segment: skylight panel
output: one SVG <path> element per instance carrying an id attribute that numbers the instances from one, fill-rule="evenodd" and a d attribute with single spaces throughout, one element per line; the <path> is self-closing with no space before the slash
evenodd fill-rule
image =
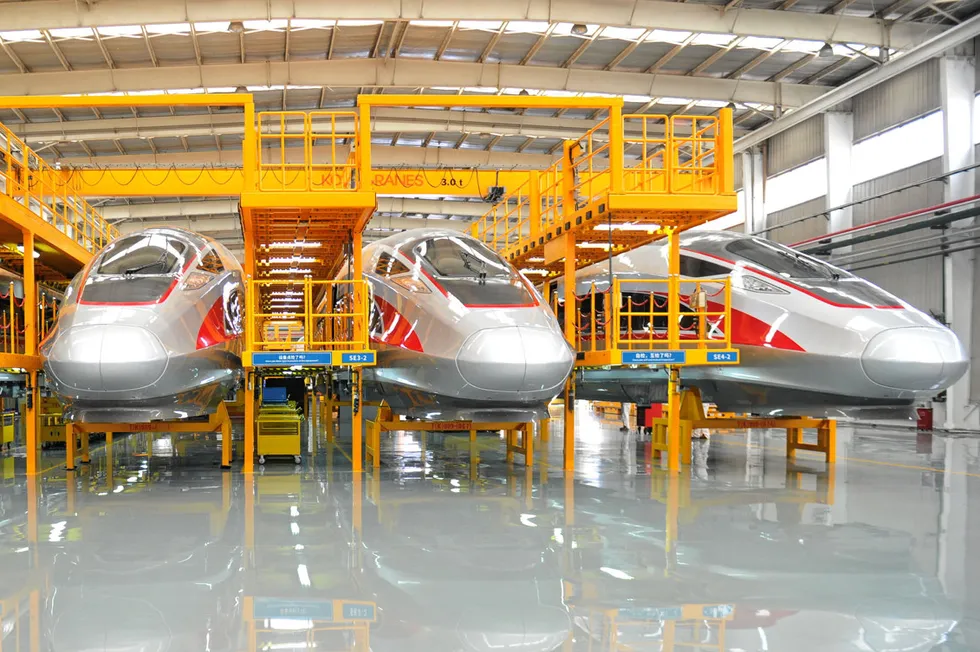
<path id="1" fill-rule="evenodd" d="M 620 39 L 630 41 L 635 41 L 641 37 L 644 34 L 646 30 L 638 28 L 606 27 L 602 32 L 600 38 Z"/>
<path id="2" fill-rule="evenodd" d="M 84 27 L 82 28 L 62 28 L 50 29 L 49 33 L 52 37 L 59 38 L 73 39 L 84 38 L 88 38 L 93 36 L 92 28 Z"/>
<path id="3" fill-rule="evenodd" d="M 645 40 L 649 42 L 663 42 L 679 44 L 691 37 L 692 32 L 684 31 L 663 30 L 657 29 L 652 31 Z"/>
<path id="4" fill-rule="evenodd" d="M 509 33 L 544 33 L 548 28 L 550 23 L 543 21 L 510 21 L 507 26 L 506 31 Z"/>
<path id="5" fill-rule="evenodd" d="M 772 50 L 785 40 L 781 38 L 771 37 L 757 37 L 751 36 L 745 38 L 739 45 L 740 48 L 748 48 L 762 50 Z"/>
<path id="6" fill-rule="evenodd" d="M 228 32 L 230 25 L 230 21 L 219 21 L 215 22 L 198 22 L 194 23 L 195 30 L 199 32 Z"/>
<path id="7" fill-rule="evenodd" d="M 342 27 L 350 27 L 373 26 L 381 25 L 383 21 L 371 20 L 337 20 L 337 26 Z"/>
<path id="8" fill-rule="evenodd" d="M 246 30 L 267 31 L 285 30 L 290 21 L 283 19 L 274 19 L 272 20 L 257 20 L 243 21 L 243 25 Z"/>
<path id="9" fill-rule="evenodd" d="M 502 24 L 502 21 L 486 21 L 465 20 L 459 21 L 458 26 L 461 29 L 484 30 L 495 31 L 499 30 Z M 507 30 L 510 31 L 509 26 L 515 23 L 510 23 Z"/>
<path id="10" fill-rule="evenodd" d="M 10 31 L 0 32 L 0 36 L 4 41 L 11 42 L 38 41 L 44 40 L 40 30 L 18 30 L 16 31 Z"/>
<path id="11" fill-rule="evenodd" d="M 453 21 L 439 20 L 413 20 L 409 22 L 411 26 L 426 27 L 450 27 L 453 25 Z"/>
<path id="12" fill-rule="evenodd" d="M 825 42 L 809 40 L 795 39 L 786 44 L 782 49 L 787 52 L 816 53 L 823 47 L 824 43 Z"/>
<path id="13" fill-rule="evenodd" d="M 125 37 L 142 36 L 142 29 L 136 25 L 123 25 L 119 26 L 103 26 L 96 29 L 101 36 L 114 37 Z"/>
<path id="14" fill-rule="evenodd" d="M 697 45 L 711 45 L 719 47 L 726 47 L 736 38 L 735 35 L 729 34 L 721 34 L 701 33 L 694 37 L 693 43 Z"/>
<path id="15" fill-rule="evenodd" d="M 293 19 L 291 24 L 293 29 L 327 28 L 333 27 L 337 21 L 333 20 L 310 19 Z"/>

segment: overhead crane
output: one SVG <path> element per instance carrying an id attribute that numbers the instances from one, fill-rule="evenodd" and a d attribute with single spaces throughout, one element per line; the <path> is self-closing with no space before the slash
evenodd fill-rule
<path id="1" fill-rule="evenodd" d="M 717 116 L 623 115 L 621 98 L 586 98 L 359 95 L 356 111 L 270 112 L 255 114 L 250 94 L 230 95 L 39 98 L 8 98 L 0 103 L 10 107 L 121 105 L 236 105 L 245 111 L 242 170 L 191 169 L 75 170 L 57 172 L 58 181 L 81 195 L 174 196 L 239 193 L 249 287 L 246 368 L 286 363 L 357 366 L 375 361 L 368 345 L 366 287 L 360 273 L 361 233 L 376 207 L 377 193 L 483 196 L 492 185 L 504 184 L 507 192 L 494 208 L 472 226 L 472 233 L 520 268 L 536 263 L 550 281 L 562 276 L 566 298 L 575 296 L 575 270 L 663 237 L 669 241 L 669 277 L 666 282 L 668 333 L 657 341 L 622 343 L 616 335 L 600 350 L 580 351 L 580 365 L 663 364 L 669 369 L 668 405 L 679 405 L 679 367 L 685 364 L 737 364 L 727 331 L 722 341 L 685 341 L 680 331 L 679 232 L 736 210 L 733 175 L 731 110 L 721 109 Z M 434 169 L 373 169 L 370 150 L 372 107 L 421 107 L 590 109 L 605 116 L 577 140 L 565 142 L 562 157 L 549 169 L 505 172 Z M 302 295 L 303 310 L 289 314 L 303 324 L 301 341 L 271 335 L 265 324 L 277 316 L 269 299 L 275 291 Z M 565 469 L 574 468 L 574 378 L 565 387 Z M 297 260 L 294 276 L 305 275 L 306 279 L 273 280 L 261 257 Z M 246 472 L 251 470 L 254 441 L 254 402 L 246 391 Z M 345 313 L 333 306 L 317 313 L 325 295 L 339 290 L 337 283 L 350 283 Z M 614 288 L 612 319 L 658 316 L 662 313 L 621 308 L 618 288 Z M 361 469 L 361 423 L 354 410 L 354 469 Z M 565 337 L 578 344 L 573 309 L 564 314 Z M 679 423 L 670 423 L 668 449 L 676 451 L 680 444 Z M 339 272 L 344 259 L 351 268 L 346 281 L 327 281 Z M 348 325 L 342 336 L 332 333 L 340 321 Z M 353 372 L 355 391 L 359 396 L 360 374 Z M 670 455 L 669 467 L 678 468 L 678 455 Z M 726 319 L 727 309 L 714 315 Z"/>

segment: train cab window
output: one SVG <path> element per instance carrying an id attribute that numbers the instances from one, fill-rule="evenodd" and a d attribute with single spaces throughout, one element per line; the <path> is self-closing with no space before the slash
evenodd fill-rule
<path id="1" fill-rule="evenodd" d="M 408 267 L 387 253 L 382 253 L 377 262 L 374 271 L 380 276 L 387 277 L 407 273 L 410 271 Z"/>
<path id="2" fill-rule="evenodd" d="M 699 259 L 682 253 L 680 256 L 680 272 L 681 276 L 691 278 L 696 278 L 722 276 L 728 275 L 730 270 L 718 264 L 712 262 Z"/>
<path id="3" fill-rule="evenodd" d="M 527 287 L 513 267 L 497 254 L 481 243 L 473 239 L 459 236 L 437 236 L 422 240 L 415 245 L 413 250 L 431 272 L 438 284 L 461 301 L 464 305 L 501 306 L 512 306 L 534 304 L 534 299 Z"/>
<path id="4" fill-rule="evenodd" d="M 107 248 L 98 266 L 96 273 L 102 275 L 165 275 L 177 271 L 183 262 L 187 245 L 182 241 L 159 234 L 138 235 L 120 239 Z"/>
<path id="5" fill-rule="evenodd" d="M 209 249 L 202 258 L 198 266 L 200 270 L 214 274 L 219 274 L 225 271 L 225 268 L 220 258 L 214 249 Z"/>
<path id="6" fill-rule="evenodd" d="M 155 303 L 163 299 L 176 282 L 176 274 L 183 268 L 187 255 L 194 254 L 187 242 L 158 233 L 151 233 L 121 238 L 106 248 L 82 287 L 80 298 L 81 303 Z"/>
<path id="7" fill-rule="evenodd" d="M 841 271 L 817 259 L 777 244 L 759 239 L 747 239 L 734 240 L 726 246 L 726 250 L 736 256 L 758 265 L 786 278 L 804 280 L 836 280 L 842 275 Z"/>

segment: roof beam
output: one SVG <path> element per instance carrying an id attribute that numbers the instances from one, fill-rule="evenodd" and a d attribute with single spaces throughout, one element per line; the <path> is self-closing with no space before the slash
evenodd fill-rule
<path id="1" fill-rule="evenodd" d="M 53 40 L 50 34 L 47 30 L 43 30 L 42 35 L 47 43 L 58 59 L 66 71 L 71 71 L 72 67 L 68 61 L 60 48 Z M 94 29 L 92 29 L 94 35 L 96 33 Z"/>
<path id="2" fill-rule="evenodd" d="M 141 26 L 141 29 L 145 45 L 154 67 L 158 67 L 159 65 L 158 59 L 150 41 L 148 33 L 145 26 Z"/>
<path id="3" fill-rule="evenodd" d="M 472 168 L 505 170 L 522 169 L 545 169 L 554 162 L 554 157 L 546 154 L 519 153 L 470 149 L 455 150 L 448 148 L 372 145 L 372 163 L 379 168 L 413 166 L 431 168 Z M 150 154 L 108 155 L 60 158 L 55 161 L 64 166 L 117 168 L 166 166 L 195 167 L 209 166 L 237 168 L 241 166 L 241 150 L 225 148 L 220 151 L 215 150 Z M 346 148 L 338 148 L 338 155 L 346 153 Z"/>
<path id="4" fill-rule="evenodd" d="M 8 95 L 53 95 L 71 93 L 181 89 L 195 86 L 284 85 L 288 84 L 322 86 L 326 79 L 333 88 L 418 88 L 436 84 L 457 87 L 519 88 L 619 94 L 641 94 L 699 99 L 778 104 L 790 108 L 800 106 L 829 90 L 825 87 L 713 78 L 529 66 L 401 59 L 345 59 L 328 61 L 258 62 L 242 64 L 208 64 L 201 66 L 144 67 L 0 75 L 0 87 Z"/>
<path id="5" fill-rule="evenodd" d="M 503 22 L 497 32 L 492 36 L 477 60 L 480 63 L 484 63 L 492 52 L 503 35 L 507 27 L 507 23 Z"/>
<path id="6" fill-rule="evenodd" d="M 492 133 L 507 136 L 524 136 L 542 138 L 577 139 L 593 126 L 589 121 L 575 118 L 558 118 L 547 116 L 525 116 L 499 113 L 437 112 L 411 108 L 385 107 L 376 109 L 372 121 L 372 132 L 383 133 L 428 134 L 434 132 L 449 132 Z M 190 115 L 74 120 L 61 123 L 43 122 L 12 127 L 13 132 L 32 145 L 63 140 L 105 140 L 115 138 L 162 138 L 180 136 L 241 135 L 243 127 L 241 116 L 236 114 L 222 114 L 210 115 L 202 113 Z M 339 119 L 337 129 L 352 128 L 351 119 Z M 314 118 L 314 125 L 326 129 L 324 119 Z M 633 134 L 638 128 L 631 124 L 627 126 L 627 134 Z M 597 133 L 599 140 L 606 137 L 604 129 Z"/>
<path id="7" fill-rule="evenodd" d="M 448 30 L 443 40 L 435 54 L 434 59 L 437 61 L 441 59 L 448 47 L 458 27 L 458 21 L 454 21 L 452 26 Z"/>
<path id="8" fill-rule="evenodd" d="M 13 50 L 7 42 L 2 38 L 0 38 L 0 47 L 11 60 L 22 74 L 29 72 L 27 68 L 21 59 Z"/>
<path id="9" fill-rule="evenodd" d="M 906 49 L 941 31 L 943 26 L 904 23 L 890 26 L 879 19 L 844 15 L 799 13 L 767 9 L 741 8 L 737 11 L 721 12 L 711 4 L 670 2 L 663 0 L 606 0 L 602 2 L 537 0 L 497 0 L 483 3 L 436 0 L 393 2 L 389 0 L 362 0 L 346 3 L 326 3 L 319 0 L 237 0 L 230 11 L 228 2 L 189 2 L 185 0 L 155 0 L 151 2 L 133 2 L 129 0 L 101 0 L 96 3 L 80 3 L 73 0 L 36 0 L 31 2 L 9 3 L 4 8 L 4 30 L 16 30 L 218 21 L 226 20 L 232 10 L 237 20 L 307 19 L 440 20 L 515 20 L 561 22 L 689 31 L 694 24 L 701 32 L 730 33 L 739 36 L 761 36 L 868 44 Z"/>
<path id="10" fill-rule="evenodd" d="M 739 152 L 760 144 L 769 138 L 822 112 L 830 110 L 838 104 L 949 50 L 980 35 L 980 14 L 950 29 L 900 57 L 895 58 L 856 77 L 800 108 L 737 140 L 734 145 L 735 151 Z"/>
<path id="11" fill-rule="evenodd" d="M 238 215 L 239 200 L 235 199 L 215 199 L 200 201 L 165 201 L 150 203 L 109 205 L 101 208 L 100 212 L 103 217 L 111 222 L 138 220 L 154 220 L 178 218 L 198 218 L 214 216 Z M 419 199 L 395 197 L 378 197 L 378 213 L 409 213 L 453 215 L 465 217 L 479 217 L 491 210 L 492 205 L 484 202 L 474 201 L 455 201 L 435 199 Z M 229 226 L 216 219 L 209 226 L 215 230 L 229 230 Z"/>

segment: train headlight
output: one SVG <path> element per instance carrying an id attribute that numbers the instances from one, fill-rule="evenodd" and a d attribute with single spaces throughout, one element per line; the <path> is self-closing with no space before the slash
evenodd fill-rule
<path id="1" fill-rule="evenodd" d="M 429 289 L 421 279 L 405 275 L 407 276 L 391 277 L 391 281 L 412 292 L 417 293 L 430 293 Z"/>
<path id="2" fill-rule="evenodd" d="M 213 278 L 206 274 L 195 271 L 187 275 L 182 286 L 182 290 L 191 290 L 191 291 L 199 289 L 207 284 Z"/>
<path id="3" fill-rule="evenodd" d="M 743 274 L 738 277 L 741 287 L 746 290 L 753 292 L 763 293 L 784 294 L 789 294 L 789 291 L 753 276 Z"/>

